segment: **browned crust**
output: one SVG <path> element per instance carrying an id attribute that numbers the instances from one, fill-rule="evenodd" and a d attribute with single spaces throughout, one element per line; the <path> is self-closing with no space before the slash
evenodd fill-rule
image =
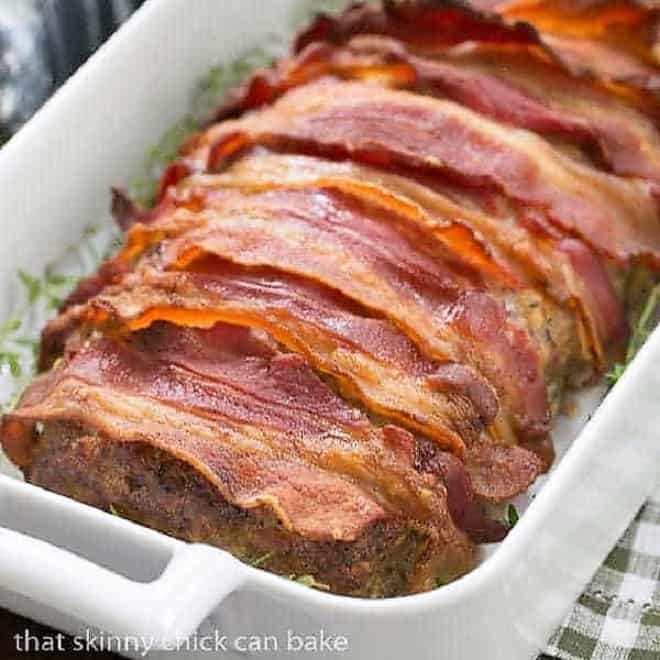
<path id="1" fill-rule="evenodd" d="M 213 485 L 187 464 L 152 446 L 141 443 L 121 443 L 85 433 L 70 423 L 54 423 L 46 426 L 34 449 L 32 463 L 26 470 L 26 478 L 33 483 L 90 505 L 113 512 L 186 541 L 207 543 L 227 550 L 242 560 L 286 577 L 310 575 L 334 593 L 365 597 L 386 597 L 409 592 L 411 578 L 418 563 L 423 561 L 427 540 L 405 520 L 394 518 L 376 523 L 355 542 L 316 542 L 287 531 L 268 508 L 244 510 L 229 504 Z M 437 577 L 443 581 L 455 578 L 467 568 L 447 564 L 446 573 Z"/>

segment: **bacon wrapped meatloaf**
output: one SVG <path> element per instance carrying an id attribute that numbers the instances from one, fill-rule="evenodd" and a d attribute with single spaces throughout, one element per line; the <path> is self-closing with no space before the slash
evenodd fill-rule
<path id="1" fill-rule="evenodd" d="M 321 16 L 297 38 L 292 54 L 238 86 L 163 174 L 154 207 L 142 208 L 117 191 L 113 208 L 126 237 L 120 250 L 78 286 L 43 333 L 40 373 L 2 423 L 2 445 L 29 481 L 191 541 L 208 542 L 283 575 L 310 575 L 336 593 L 375 597 L 426 591 L 471 569 L 476 543 L 501 540 L 507 531 L 492 508 L 522 493 L 552 461 L 551 426 L 566 391 L 599 378 L 626 345 L 627 285 L 660 270 L 660 143 L 654 48 L 625 38 L 634 18 L 650 36 L 658 13 L 641 5 L 587 1 L 572 11 L 559 3 L 488 3 L 487 11 L 450 2 L 355 4 L 338 17 Z M 568 51 L 590 47 L 633 62 L 648 75 L 618 76 L 572 66 Z"/>

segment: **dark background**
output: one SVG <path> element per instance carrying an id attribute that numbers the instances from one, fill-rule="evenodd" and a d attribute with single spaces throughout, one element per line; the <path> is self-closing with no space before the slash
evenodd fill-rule
<path id="1" fill-rule="evenodd" d="M 16 647 L 14 636 L 23 633 L 26 628 L 31 634 L 39 638 L 52 635 L 57 633 L 43 626 L 0 609 L 0 660 L 40 660 L 44 658 L 51 658 L 59 656 L 61 658 L 73 657 L 79 660 L 86 660 L 90 659 L 99 660 L 107 659 L 118 660 L 118 656 L 109 653 L 93 652 L 58 653 L 40 652 L 19 652 Z"/>
<path id="2" fill-rule="evenodd" d="M 57 87 L 64 82 L 111 33 L 141 4 L 143 0 L 0 0 L 0 141 L 6 139 L 28 120 Z"/>

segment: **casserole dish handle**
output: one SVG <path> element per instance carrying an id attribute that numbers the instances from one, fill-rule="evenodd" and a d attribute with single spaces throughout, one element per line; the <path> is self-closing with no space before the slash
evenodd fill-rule
<path id="1" fill-rule="evenodd" d="M 54 545 L 19 532 L 0 527 L 0 584 L 6 589 L 84 620 L 91 628 L 149 645 L 154 649 L 174 650 L 194 633 L 220 602 L 244 581 L 245 567 L 228 553 L 206 545 L 176 543 L 166 568 L 158 578 L 151 582 L 137 582 Z"/>

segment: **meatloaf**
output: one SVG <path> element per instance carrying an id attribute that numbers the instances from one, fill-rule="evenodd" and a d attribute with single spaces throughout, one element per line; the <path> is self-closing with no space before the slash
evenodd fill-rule
<path id="1" fill-rule="evenodd" d="M 341 16 L 320 16 L 296 38 L 292 53 L 233 89 L 162 174 L 154 205 L 144 208 L 117 190 L 112 208 L 125 236 L 122 247 L 77 287 L 43 330 L 39 374 L 1 424 L 2 446 L 29 481 L 187 540 L 214 544 L 255 565 L 289 577 L 312 576 L 314 584 L 341 594 L 383 598 L 433 589 L 471 570 L 478 543 L 499 541 L 508 533 L 499 506 L 524 492 L 554 460 L 550 432 L 566 392 L 599 379 L 626 346 L 631 285 L 660 271 L 660 142 L 653 45 L 633 47 L 626 29 L 656 25 L 658 12 L 642 4 L 609 13 L 609 2 L 563 3 L 457 3 L 448 1 L 353 4 Z M 608 67 L 579 68 L 569 56 L 579 48 L 609 52 Z M 611 63 L 618 57 L 632 66 L 616 75 Z"/>

